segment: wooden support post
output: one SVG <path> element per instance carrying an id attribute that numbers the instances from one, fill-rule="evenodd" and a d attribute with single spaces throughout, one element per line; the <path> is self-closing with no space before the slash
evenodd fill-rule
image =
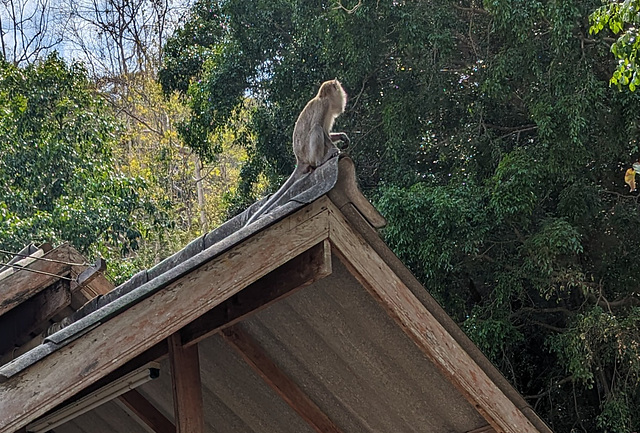
<path id="1" fill-rule="evenodd" d="M 232 346 L 278 395 L 318 433 L 341 433 L 340 429 L 329 418 L 285 373 L 281 371 L 256 342 L 246 333 L 236 326 L 223 329 L 222 335 L 226 342 Z"/>
<path id="2" fill-rule="evenodd" d="M 127 410 L 134 414 L 137 419 L 157 433 L 176 433 L 176 429 L 173 423 L 168 419 L 154 406 L 143 396 L 136 390 L 134 389 L 118 397 L 119 405 L 126 407 Z"/>
<path id="3" fill-rule="evenodd" d="M 171 335 L 168 340 L 173 387 L 174 413 L 176 422 L 176 433 L 202 433 L 204 429 L 204 422 L 202 392 L 200 373 L 198 349 L 197 345 L 186 348 L 182 345 L 180 336 L 178 332 Z"/>

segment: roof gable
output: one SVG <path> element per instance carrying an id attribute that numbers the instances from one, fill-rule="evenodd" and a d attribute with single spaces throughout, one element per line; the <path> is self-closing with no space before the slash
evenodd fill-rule
<path id="1" fill-rule="evenodd" d="M 207 247 L 207 242 L 222 232 L 205 235 L 165 262 L 164 273 L 156 267 L 146 272 L 147 280 L 114 298 L 51 336 L 24 357 L 0 368 L 4 383 L 0 383 L 0 412 L 12 415 L 0 420 L 0 432 L 15 431 L 77 394 L 138 363 L 163 356 L 168 352 L 167 339 L 177 334 L 185 347 L 223 340 L 247 359 L 254 342 L 299 390 L 304 387 L 311 401 L 346 431 L 355 422 L 344 413 L 361 418 L 374 401 L 396 401 L 377 427 L 369 425 L 365 431 L 387 430 L 390 426 L 431 422 L 435 430 L 467 431 L 490 424 L 496 431 L 525 432 L 549 431 L 461 332 L 378 238 L 373 227 L 385 222 L 357 190 L 352 161 L 335 159 L 323 170 L 317 169 L 314 194 L 301 185 L 302 199 L 285 198 L 286 203 L 253 224 L 245 227 L 246 213 L 225 224 L 228 234 Z M 426 406 L 427 394 L 439 388 L 442 400 Z M 400 405 L 414 400 L 414 411 L 402 412 Z M 299 321 L 286 311 L 307 310 Z M 336 364 L 327 347 L 344 362 Z M 313 175 L 303 181 L 313 183 Z"/>

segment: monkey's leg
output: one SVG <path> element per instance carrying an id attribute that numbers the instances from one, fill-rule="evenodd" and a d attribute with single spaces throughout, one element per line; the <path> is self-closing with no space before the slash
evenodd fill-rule
<path id="1" fill-rule="evenodd" d="M 313 167 L 318 167 L 332 157 L 337 155 L 339 151 L 331 141 L 321 125 L 316 125 L 311 131 L 309 135 L 309 150 L 310 161 Z"/>

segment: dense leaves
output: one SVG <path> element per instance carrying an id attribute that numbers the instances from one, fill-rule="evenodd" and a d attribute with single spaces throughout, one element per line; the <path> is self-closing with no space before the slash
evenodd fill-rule
<path id="1" fill-rule="evenodd" d="M 618 38 L 611 44 L 611 51 L 618 60 L 618 65 L 610 79 L 610 83 L 618 87 L 627 86 L 630 91 L 634 91 L 640 84 L 640 76 L 638 66 L 638 50 L 640 46 L 637 29 L 640 24 L 640 1 L 636 0 L 609 0 L 606 4 L 595 10 L 590 17 L 591 22 L 590 33 L 597 34 L 605 29 Z"/>
<path id="2" fill-rule="evenodd" d="M 145 186 L 140 178 L 125 176 L 117 171 L 111 154 L 118 135 L 117 124 L 104 105 L 104 100 L 95 93 L 83 69 L 77 66 L 67 66 L 57 55 L 52 55 L 45 62 L 22 69 L 5 62 L 0 63 L 0 196 L 0 245 L 5 249 L 15 251 L 30 242 L 46 241 L 54 243 L 69 241 L 83 253 L 118 258 L 136 249 L 143 233 L 154 224 L 148 217 L 157 213 L 157 208 L 141 194 Z M 116 267 L 112 276 L 121 278 Z"/>
<path id="3" fill-rule="evenodd" d="M 350 95 L 350 103 L 335 128 L 349 132 L 361 187 L 389 220 L 383 235 L 394 250 L 557 432 L 583 431 L 626 432 L 640 428 L 640 357 L 639 295 L 635 245 L 640 244 L 638 197 L 624 185 L 624 172 L 638 157 L 638 96 L 609 88 L 609 79 L 616 67 L 607 40 L 589 35 L 589 15 L 597 10 L 590 24 L 601 27 L 616 19 L 635 24 L 636 15 L 613 15 L 598 1 L 517 1 L 513 0 L 402 2 L 257 2 L 201 0 L 167 47 L 162 82 L 165 91 L 182 90 L 194 112 L 183 128 L 184 138 L 201 156 L 214 160 L 220 149 L 210 135 L 228 123 L 232 110 L 246 97 L 257 103 L 250 113 L 255 140 L 246 141 L 249 155 L 237 201 L 247 203 L 255 198 L 255 183 L 266 176 L 274 190 L 293 167 L 290 138 L 296 116 L 322 80 L 339 77 Z M 632 32 L 631 27 L 616 25 L 611 30 Z"/>

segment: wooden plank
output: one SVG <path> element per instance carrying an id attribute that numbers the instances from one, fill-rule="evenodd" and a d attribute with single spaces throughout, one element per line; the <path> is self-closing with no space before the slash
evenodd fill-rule
<path id="1" fill-rule="evenodd" d="M 489 425 L 483 427 L 469 431 L 465 432 L 468 433 L 495 433 L 495 430 Z"/>
<path id="2" fill-rule="evenodd" d="M 151 362 L 159 362 L 168 357 L 168 343 L 165 338 L 152 347 L 148 349 L 141 354 L 130 360 L 120 367 L 108 374 L 104 376 L 92 384 L 76 394 L 71 398 L 63 402 L 59 407 L 65 406 L 101 388 L 138 369 Z"/>
<path id="3" fill-rule="evenodd" d="M 204 424 L 202 390 L 199 361 L 198 344 L 186 348 L 182 345 L 179 333 L 175 333 L 168 338 L 170 365 L 171 364 L 174 410 L 174 415 L 176 422 L 176 433 L 202 433 L 204 429 Z"/>
<path id="4" fill-rule="evenodd" d="M 95 263 L 89 266 L 79 274 L 77 276 L 73 282 L 74 291 L 84 286 L 88 285 L 105 271 L 107 266 L 103 258 L 98 258 Z"/>
<path id="5" fill-rule="evenodd" d="M 44 331 L 49 325 L 48 321 L 60 311 L 69 305 L 71 301 L 70 281 L 60 280 L 41 291 L 14 308 L 8 311 L 0 317 L 0 354 L 6 353 L 7 351 L 20 346 L 32 339 L 34 335 Z"/>
<path id="6" fill-rule="evenodd" d="M 69 265 L 53 262 L 39 260 L 35 260 L 28 264 L 25 269 L 14 272 L 0 280 L 0 316 L 33 296 L 44 288 L 52 284 L 61 278 L 53 276 L 32 272 L 26 269 L 30 269 L 60 276 L 67 275 L 71 268 Z M 68 261 L 69 257 L 68 251 L 63 245 L 46 253 L 41 257 L 45 258 L 63 261 Z"/>
<path id="7" fill-rule="evenodd" d="M 288 405 L 318 433 L 340 433 L 341 431 L 325 413 L 298 387 L 296 383 L 283 372 L 277 366 L 266 354 L 262 348 L 246 333 L 236 325 L 225 329 L 221 333 L 223 337 L 262 378 Z"/>
<path id="8" fill-rule="evenodd" d="M 73 293 L 76 294 L 80 294 L 88 301 L 101 294 L 105 294 L 114 289 L 114 285 L 110 281 L 106 279 L 102 271 L 99 271 L 93 280 L 86 284 L 81 286 L 79 291 Z M 87 259 L 71 246 L 67 246 L 69 253 L 70 262 L 75 263 L 85 263 Z M 71 267 L 71 274 L 73 277 L 77 277 L 88 268 L 86 265 L 80 266 L 75 265 Z M 77 297 L 75 295 L 72 300 Z"/>
<path id="9" fill-rule="evenodd" d="M 338 209 L 331 205 L 329 209 L 330 219 L 330 240 L 335 251 L 349 270 L 396 322 L 403 331 L 459 390 L 497 432 L 526 433 L 539 432 L 516 406 L 496 385 L 437 320 L 412 293 L 409 289 L 367 242 L 353 230 Z"/>
<path id="10" fill-rule="evenodd" d="M 319 280 L 331 274 L 331 253 L 329 243 L 326 239 L 250 285 L 231 298 L 225 301 L 186 326 L 181 331 L 182 343 L 186 346 L 192 345 L 217 332 L 224 326 L 233 325 L 262 310 L 270 305 Z"/>
<path id="11" fill-rule="evenodd" d="M 152 404 L 141 394 L 134 389 L 118 397 L 118 403 L 123 406 L 141 422 L 152 430 L 157 433 L 175 433 L 176 429 L 173 423 L 167 418 Z"/>
<path id="12" fill-rule="evenodd" d="M 201 266 L 197 269 L 146 299 L 134 305 L 28 368 L 0 385 L 0 433 L 11 433 L 40 416 L 175 332 L 260 278 L 328 237 L 327 199 L 320 199 L 287 218 L 260 232 Z"/>

